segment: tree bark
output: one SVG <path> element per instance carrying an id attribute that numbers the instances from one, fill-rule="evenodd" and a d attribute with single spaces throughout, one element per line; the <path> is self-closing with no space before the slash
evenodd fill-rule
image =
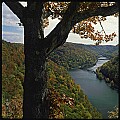
<path id="1" fill-rule="evenodd" d="M 37 50 L 37 45 L 35 45 L 33 38 L 33 42 L 31 42 L 28 40 L 32 38 L 26 35 L 28 32 L 29 31 L 30 33 L 30 29 L 33 30 L 33 28 L 31 27 L 27 27 L 26 25 L 25 29 L 25 40 L 27 40 L 29 41 L 25 43 L 25 70 L 24 87 L 23 110 L 23 114 L 24 118 L 47 118 L 48 116 L 48 107 L 46 103 L 47 85 L 46 72 L 45 67 L 46 55 L 45 50 L 43 45 L 43 49 L 40 51 Z"/>
<path id="2" fill-rule="evenodd" d="M 80 3 L 79 2 L 75 3 L 77 2 L 71 2 L 62 19 L 57 25 L 51 32 L 51 33 L 46 36 L 45 40 L 48 44 L 49 41 L 48 47 L 47 45 L 48 48 L 46 52 L 47 52 L 47 55 L 49 55 L 53 50 L 62 45 L 65 43 L 69 33 L 73 26 L 73 23 L 74 17 L 76 13 L 78 8 L 80 7 Z"/>
<path id="3" fill-rule="evenodd" d="M 29 16 L 29 14 L 25 13 L 24 24 L 24 44 L 25 62 L 25 71 L 24 86 L 23 105 L 23 117 L 24 119 L 29 118 L 48 118 L 48 111 L 47 98 L 47 82 L 45 65 L 46 59 L 46 53 L 45 51 L 46 47 L 45 43 L 44 45 L 40 44 L 44 37 L 42 26 L 42 20 L 40 16 L 40 20 L 36 13 L 33 14 L 37 16 Z M 29 8 L 28 11 L 29 13 Z M 40 5 L 39 7 L 41 7 Z M 26 10 L 25 12 L 27 12 Z"/>

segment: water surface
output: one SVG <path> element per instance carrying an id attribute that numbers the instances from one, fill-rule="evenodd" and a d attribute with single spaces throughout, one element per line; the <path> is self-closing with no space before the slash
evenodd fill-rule
<path id="1" fill-rule="evenodd" d="M 90 68 L 87 69 L 89 70 L 84 70 L 80 69 L 74 70 L 69 71 L 70 74 L 77 84 L 80 84 L 81 88 L 88 97 L 88 98 L 92 104 L 92 105 L 96 107 L 98 111 L 102 113 L 103 118 L 108 118 L 108 113 L 106 112 L 113 110 L 115 106 L 118 106 L 118 93 L 117 91 L 112 89 L 106 84 L 104 80 L 100 80 L 97 78 L 95 73 L 94 72 L 97 68 L 98 67 L 102 65 L 104 63 L 108 61 L 104 58 L 105 59 L 101 59 L 104 57 L 100 57 L 98 60 L 98 61 L 95 66 L 94 66 Z"/>

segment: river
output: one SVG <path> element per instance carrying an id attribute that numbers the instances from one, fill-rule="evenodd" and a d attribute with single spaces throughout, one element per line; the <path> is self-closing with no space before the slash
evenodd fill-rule
<path id="1" fill-rule="evenodd" d="M 74 80 L 75 80 L 75 83 L 80 84 L 81 88 L 88 97 L 89 101 L 93 104 L 92 105 L 96 107 L 98 111 L 102 113 L 103 118 L 106 119 L 108 118 L 108 113 L 106 112 L 111 111 L 113 110 L 115 106 L 118 106 L 119 98 L 118 92 L 117 91 L 112 89 L 106 84 L 104 80 L 100 80 L 97 78 L 95 73 L 94 72 L 97 68 L 98 67 L 102 65 L 104 63 L 108 61 L 105 57 L 100 57 L 97 62 L 95 66 L 92 67 L 87 69 L 87 70 L 80 69 L 74 70 L 69 71 L 69 72 Z"/>

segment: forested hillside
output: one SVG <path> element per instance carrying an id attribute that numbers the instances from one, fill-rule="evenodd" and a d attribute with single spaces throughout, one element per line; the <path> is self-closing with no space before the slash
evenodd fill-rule
<path id="1" fill-rule="evenodd" d="M 87 68 L 93 66 L 96 62 L 98 57 L 101 55 L 108 58 L 109 59 L 113 58 L 114 56 L 118 54 L 118 45 L 114 46 L 110 45 L 98 45 L 100 46 L 90 45 L 79 44 L 67 42 L 62 46 L 61 46 L 58 48 L 53 52 L 51 54 L 49 57 L 49 59 L 50 59 L 56 63 L 61 66 L 63 66 L 68 70 L 76 68 Z"/>
<path id="2" fill-rule="evenodd" d="M 48 87 L 50 91 L 50 111 L 49 118 L 54 118 L 77 119 L 94 119 L 101 118 L 101 114 L 96 110 L 89 101 L 86 95 L 84 94 L 79 85 L 75 84 L 74 80 L 71 77 L 65 69 L 65 68 L 61 66 L 61 67 L 57 65 L 57 64 L 52 61 L 50 61 L 49 60 L 47 69 L 48 73 L 48 79 L 49 79 L 48 83 Z"/>
<path id="3" fill-rule="evenodd" d="M 78 44 L 72 43 L 67 43 L 67 42 L 62 46 L 61 46 L 58 48 L 53 52 L 51 54 L 49 57 L 49 59 L 50 59 L 56 63 L 61 66 L 63 66 L 68 70 L 75 68 L 85 68 L 93 66 L 96 63 L 98 55 L 95 51 L 85 49 L 83 46 L 79 46 Z"/>
<path id="4" fill-rule="evenodd" d="M 107 83 L 110 83 L 111 87 L 115 88 L 113 87 L 118 88 L 119 84 L 120 84 L 119 77 L 119 56 L 118 55 L 114 57 L 111 59 L 111 60 L 106 63 L 105 63 L 95 71 L 97 72 L 97 77 L 100 79 L 105 79 Z"/>
<path id="5" fill-rule="evenodd" d="M 23 48 L 23 44 L 9 43 L 5 41 L 2 41 L 2 115 L 3 117 L 14 118 L 21 118 L 22 116 L 22 109 L 23 91 L 23 85 L 22 87 L 24 76 L 24 59 Z"/>
<path id="6" fill-rule="evenodd" d="M 50 104 L 49 109 L 50 109 L 49 118 L 81 118 L 85 119 L 92 118 L 101 118 L 101 114 L 96 110 L 89 101 L 86 95 L 84 94 L 79 85 L 76 85 L 74 81 L 70 76 L 64 67 L 59 66 L 51 60 L 48 59 L 47 66 L 48 78 L 48 82 L 49 94 L 48 99 L 50 100 Z M 2 116 L 5 118 L 22 118 L 22 110 L 23 90 L 24 70 L 24 63 L 23 44 L 10 43 L 3 41 L 2 42 Z"/>
<path id="7" fill-rule="evenodd" d="M 83 48 L 89 51 L 95 52 L 97 55 L 101 55 L 110 59 L 111 58 L 116 54 L 118 54 L 118 49 L 119 45 L 114 46 L 110 45 L 97 45 L 99 46 L 93 45 L 89 45 L 79 44 L 75 44 L 74 42 L 74 46 L 77 48 Z"/>

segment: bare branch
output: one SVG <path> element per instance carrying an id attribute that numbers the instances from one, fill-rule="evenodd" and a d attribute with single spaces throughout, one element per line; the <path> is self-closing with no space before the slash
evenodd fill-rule
<path id="1" fill-rule="evenodd" d="M 22 17 L 23 15 L 22 10 L 23 12 L 24 8 L 19 2 L 12 2 L 4 1 L 7 6 L 11 9 L 13 13 L 17 15 L 17 16 L 22 22 Z"/>
<path id="2" fill-rule="evenodd" d="M 104 32 L 105 36 L 106 35 L 105 31 L 100 20 L 98 19 L 99 22 L 103 32 Z"/>

